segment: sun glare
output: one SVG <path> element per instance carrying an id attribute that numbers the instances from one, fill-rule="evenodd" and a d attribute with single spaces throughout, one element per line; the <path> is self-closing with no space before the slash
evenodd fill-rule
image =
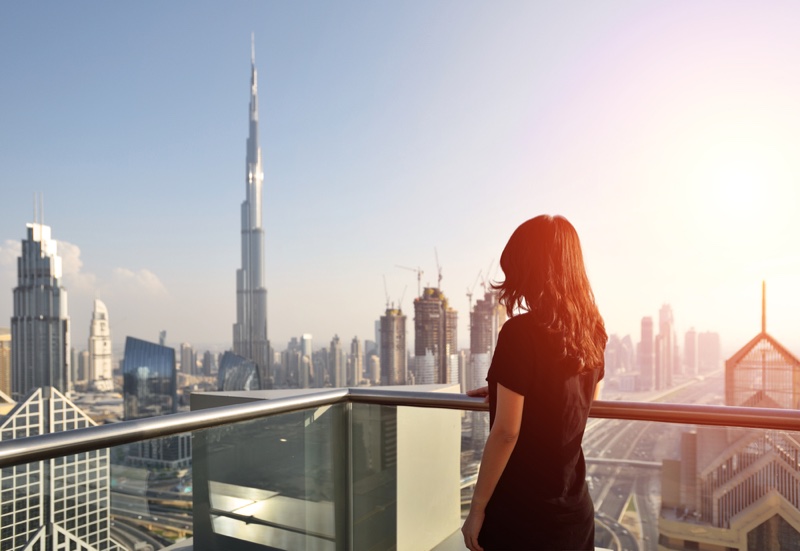
<path id="1" fill-rule="evenodd" d="M 794 213 L 798 200 L 798 192 L 792 184 L 798 169 L 789 161 L 780 144 L 767 144 L 763 142 L 721 141 L 699 157 L 687 179 L 691 217 L 682 229 L 684 238 L 696 243 L 699 248 L 706 251 L 705 261 L 710 272 L 720 271 L 722 262 L 727 277 L 752 277 L 755 272 L 768 277 L 763 270 L 795 248 L 796 225 Z"/>

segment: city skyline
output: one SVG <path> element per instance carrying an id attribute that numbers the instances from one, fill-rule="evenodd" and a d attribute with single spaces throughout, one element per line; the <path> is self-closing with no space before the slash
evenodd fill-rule
<path id="1" fill-rule="evenodd" d="M 223 13 L 208 5 L 61 7 L 2 7 L 0 46 L 15 54 L 0 61 L 8 85 L 0 91 L 0 186 L 0 326 L 9 327 L 17 256 L 35 191 L 45 194 L 45 217 L 62 254 L 74 346 L 87 341 L 94 298 L 108 304 L 117 354 L 126 334 L 151 341 L 164 328 L 170 344 L 229 347 L 239 240 L 237 229 L 250 35 L 256 35 L 261 73 L 261 137 L 265 174 L 266 287 L 270 289 L 269 337 L 276 349 L 305 332 L 324 344 L 332 337 L 374 339 L 374 323 L 385 310 L 384 274 L 391 300 L 411 315 L 417 277 L 395 265 L 422 267 L 422 285 L 436 282 L 435 247 L 442 264 L 442 286 L 466 330 L 469 312 L 466 294 L 479 272 L 496 263 L 508 237 L 520 222 L 542 212 L 566 214 L 581 235 L 591 281 L 609 332 L 636 337 L 641 316 L 654 315 L 664 302 L 673 305 L 676 331 L 718 331 L 727 352 L 758 328 L 734 323 L 760 311 L 758 283 L 768 280 L 770 331 L 793 351 L 799 350 L 800 299 L 793 286 L 800 274 L 800 248 L 790 242 L 800 225 L 790 211 L 798 202 L 799 47 L 792 24 L 799 8 L 779 2 L 757 7 L 710 2 L 695 6 L 585 6 L 449 3 L 384 7 L 345 3 L 316 10 L 296 6 L 238 5 Z M 460 333 L 459 348 L 467 348 L 468 331 Z"/>

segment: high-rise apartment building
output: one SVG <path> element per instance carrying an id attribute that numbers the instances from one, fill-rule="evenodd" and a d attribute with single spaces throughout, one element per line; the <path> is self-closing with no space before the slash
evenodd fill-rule
<path id="1" fill-rule="evenodd" d="M 338 335 L 334 335 L 329 347 L 328 360 L 328 380 L 330 385 L 334 387 L 341 387 L 346 385 L 346 375 L 345 370 L 346 366 L 346 362 L 344 357 L 340 339 Z"/>
<path id="2" fill-rule="evenodd" d="M 380 318 L 379 323 L 380 347 L 380 385 L 402 385 L 407 384 L 406 341 L 406 317 L 400 309 L 387 308 L 385 315 Z"/>
<path id="3" fill-rule="evenodd" d="M 185 375 L 194 375 L 196 370 L 196 365 L 195 354 L 192 346 L 188 343 L 182 343 L 180 346 L 180 370 Z"/>
<path id="4" fill-rule="evenodd" d="M 640 377 L 640 390 L 653 390 L 655 387 L 655 362 L 653 321 L 652 317 L 647 316 L 642 318 L 641 323 L 641 335 L 639 344 L 637 348 L 637 360 Z"/>
<path id="5" fill-rule="evenodd" d="M 348 379 L 347 384 L 350 386 L 360 386 L 363 376 L 363 372 L 364 354 L 362 344 L 356 335 L 351 342 L 350 353 L 348 360 Z"/>
<path id="6" fill-rule="evenodd" d="M 76 371 L 78 380 L 80 381 L 89 382 L 89 374 L 90 356 L 88 350 L 84 350 L 78 353 L 77 352 L 78 366 Z"/>
<path id="7" fill-rule="evenodd" d="M 211 376 L 213 372 L 215 372 L 218 370 L 217 357 L 215 354 L 208 350 L 203 354 L 202 367 L 202 376 Z"/>
<path id="8" fill-rule="evenodd" d="M 319 374 L 315 368 L 313 357 L 313 350 L 312 348 L 313 338 L 312 334 L 306 334 L 301 335 L 299 346 L 301 355 L 300 365 L 301 383 L 301 388 L 321 387 L 325 384 L 326 375 L 320 368 Z"/>
<path id="9" fill-rule="evenodd" d="M 27 224 L 27 238 L 22 241 L 22 253 L 18 260 L 18 284 L 14 291 L 13 315 L 11 319 L 12 351 L 11 360 L 12 382 L 12 398 L 20 402 L 28 393 L 37 388 L 51 386 L 64 393 L 71 391 L 71 382 L 69 378 L 70 346 L 69 321 L 67 309 L 67 292 L 61 285 L 62 268 L 61 259 L 57 253 L 57 242 L 51 238 L 51 228 L 40 223 Z"/>
<path id="10" fill-rule="evenodd" d="M 18 549 L 46 551 L 76 550 L 85 551 L 115 551 L 120 548 L 111 538 L 109 449 L 100 449 L 1 469 L 2 496 L 0 511 L 0 549 Z M 90 427 L 97 424 L 59 391 L 51 387 L 39 387 L 28 394 L 0 423 L 0 441 Z"/>
<path id="11" fill-rule="evenodd" d="M 107 308 L 103 302 L 95 299 L 90 329 L 90 333 L 88 346 L 89 358 L 89 369 L 92 387 L 96 390 L 106 392 L 114 390 L 113 373 L 112 346 Z"/>
<path id="12" fill-rule="evenodd" d="M 656 340 L 655 368 L 656 372 L 657 388 L 661 389 L 671 387 L 676 368 L 674 318 L 672 309 L 669 304 L 664 304 L 659 311 L 659 331 Z"/>
<path id="13" fill-rule="evenodd" d="M 416 383 L 421 384 L 441 384 L 458 382 L 457 331 L 457 312 L 449 306 L 447 299 L 440 289 L 427 287 L 421 296 L 415 299 L 415 343 Z"/>
<path id="14" fill-rule="evenodd" d="M 0 392 L 10 397 L 11 393 L 11 338 L 10 329 L 6 328 L 0 328 Z"/>
<path id="15" fill-rule="evenodd" d="M 262 380 L 270 382 L 270 347 L 267 335 L 267 291 L 265 287 L 264 232 L 262 225 L 262 189 L 264 176 L 258 134 L 258 116 L 257 75 L 254 50 L 254 45 L 251 54 L 251 83 L 249 113 L 249 134 L 247 140 L 246 165 L 245 181 L 246 185 L 246 198 L 241 207 L 241 268 L 237 270 L 237 320 L 233 327 L 233 352 L 254 361 L 262 372 Z"/>

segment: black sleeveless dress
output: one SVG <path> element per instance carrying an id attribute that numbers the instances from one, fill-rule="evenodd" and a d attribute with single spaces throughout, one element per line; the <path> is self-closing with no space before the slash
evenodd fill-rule
<path id="1" fill-rule="evenodd" d="M 486 516 L 478 541 L 485 550 L 594 550 L 594 508 L 585 478 L 586 472 L 581 443 L 596 384 L 604 375 L 603 366 L 578 374 L 568 360 L 558 360 L 543 330 L 536 325 L 530 313 L 510 318 L 502 327 L 487 378 L 490 394 L 490 423 L 495 422 L 497 383 L 524 396 L 523 418 L 517 443 L 486 508 Z"/>

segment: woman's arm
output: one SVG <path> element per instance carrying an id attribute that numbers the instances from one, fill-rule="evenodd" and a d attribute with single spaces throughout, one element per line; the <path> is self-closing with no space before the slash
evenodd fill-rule
<path id="1" fill-rule="evenodd" d="M 483 523 L 485 508 L 494 490 L 516 444 L 521 424 L 524 400 L 523 396 L 499 384 L 497 384 L 497 401 L 495 419 L 484 450 L 478 477 L 472 499 L 470 511 L 462 529 L 465 540 L 465 545 L 472 551 L 483 551 L 478 544 L 478 536 Z"/>

